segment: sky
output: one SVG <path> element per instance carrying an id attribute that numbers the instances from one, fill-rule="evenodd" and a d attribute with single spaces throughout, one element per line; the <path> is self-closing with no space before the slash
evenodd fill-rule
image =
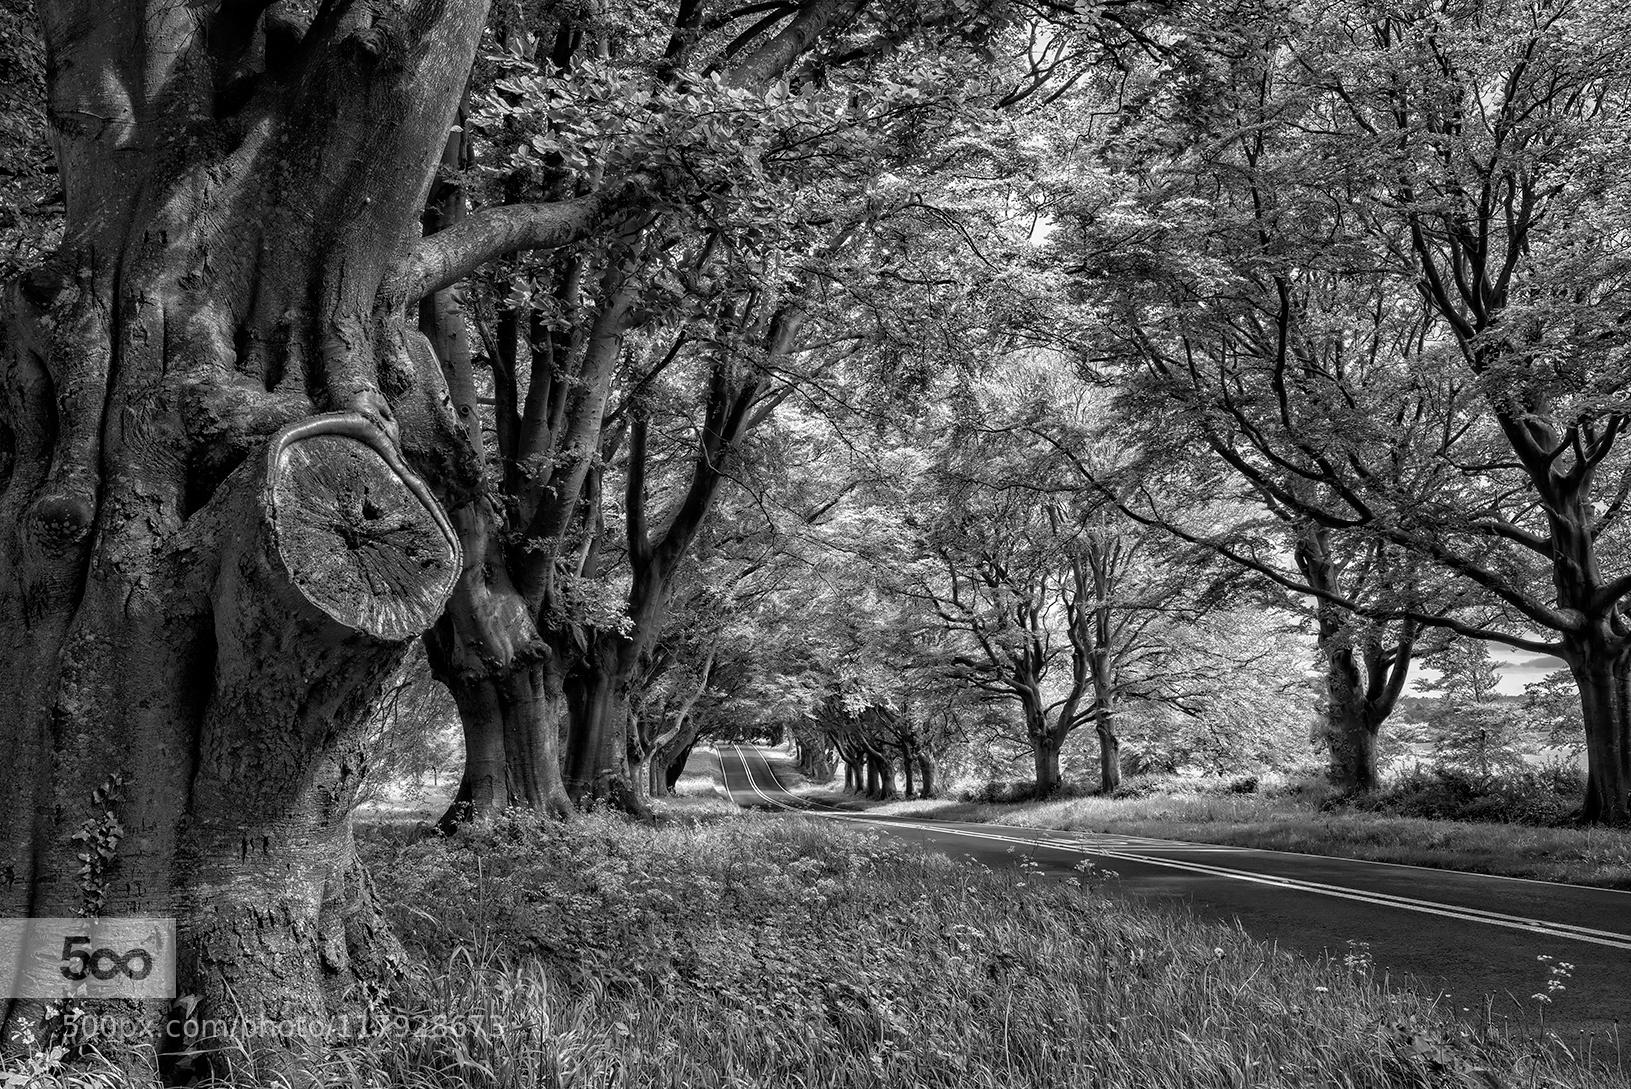
<path id="1" fill-rule="evenodd" d="M 1566 668 L 1566 663 L 1552 655 L 1539 655 L 1531 651 L 1522 650 L 1495 643 L 1486 643 L 1493 661 L 1500 674 L 1498 692 L 1504 695 L 1522 695 L 1526 686 L 1539 681 L 1552 672 Z M 1421 681 L 1437 678 L 1439 672 L 1425 666 L 1419 660 L 1413 663 L 1406 694 L 1425 695 L 1420 688 Z"/>
<path id="2" fill-rule="evenodd" d="M 1559 658 L 1491 643 L 1489 647 L 1491 656 L 1501 673 L 1499 692 L 1515 695 L 1522 694 L 1525 686 L 1540 680 L 1548 674 L 1566 668 L 1566 664 Z"/>

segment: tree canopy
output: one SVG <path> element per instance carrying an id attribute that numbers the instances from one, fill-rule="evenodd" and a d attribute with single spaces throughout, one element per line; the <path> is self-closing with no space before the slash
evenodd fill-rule
<path id="1" fill-rule="evenodd" d="M 1416 659 L 1439 663 L 1481 741 L 1456 749 L 1487 772 L 1512 754 L 1478 664 L 1484 642 L 1560 657 L 1568 669 L 1532 701 L 1586 752 L 1582 820 L 1631 823 L 1631 365 L 1630 13 L 1606 0 L 1102 3 L 949 0 L 600 3 L 38 1 L 0 11 L 0 691 L 18 771 L 0 790 L 6 916 L 163 907 L 181 914 L 185 983 L 205 1009 L 313 1013 L 391 979 L 395 953 L 351 838 L 350 813 L 370 769 L 443 760 L 433 718 L 457 717 L 463 766 L 442 830 L 523 807 L 563 818 L 597 805 L 646 818 L 700 739 L 789 737 L 809 774 L 881 796 L 1014 776 L 1046 795 L 1080 779 L 1113 796 L 1126 766 L 1179 772 L 1306 770 L 1315 747 L 1342 791 L 1371 792 Z M 265 1082 L 301 1070 L 302 1056 L 271 1045 L 240 1060 Z M 113 846 L 80 869 L 87 836 Z"/>

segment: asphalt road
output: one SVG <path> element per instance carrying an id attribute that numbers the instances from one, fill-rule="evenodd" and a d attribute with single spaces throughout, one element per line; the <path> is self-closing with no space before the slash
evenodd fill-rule
<path id="1" fill-rule="evenodd" d="M 1084 857 L 1119 875 L 1115 882 L 1124 894 L 1185 907 L 1201 918 L 1239 921 L 1249 934 L 1310 957 L 1351 953 L 1350 941 L 1366 942 L 1379 976 L 1442 996 L 1446 1006 L 1481 1018 L 1488 995 L 1496 1016 L 1511 1018 L 1516 1026 L 1535 1027 L 1535 993 L 1544 990 L 1549 970 L 1537 958 L 1545 954 L 1575 966 L 1564 991 L 1546 1011 L 1546 1025 L 1568 1041 L 1582 1033 L 1613 1037 L 1623 1029 L 1624 1046 L 1631 1052 L 1631 893 L 1426 868 L 1147 838 L 925 819 L 873 817 L 813 804 L 785 790 L 776 775 L 777 753 L 752 746 L 727 746 L 718 749 L 726 792 L 740 806 L 861 823 L 956 857 L 965 856 L 996 868 L 1031 859 L 1044 871 L 1067 876 Z"/>

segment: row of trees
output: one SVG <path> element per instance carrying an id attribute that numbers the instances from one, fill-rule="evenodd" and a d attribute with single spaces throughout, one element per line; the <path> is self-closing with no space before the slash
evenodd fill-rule
<path id="1" fill-rule="evenodd" d="M 1233 6 L 1185 13 L 1170 41 L 1136 42 L 1108 83 L 1091 78 L 1031 115 L 1006 181 L 1009 217 L 1041 224 L 1026 247 L 985 247 L 956 279 L 994 284 L 973 324 L 949 306 L 934 321 L 1011 366 L 1018 354 L 1061 351 L 1107 388 L 1108 411 L 1084 428 L 1057 390 L 1032 421 L 996 421 L 980 406 L 960 449 L 983 464 L 960 475 L 989 482 L 1001 443 L 1041 440 L 1025 454 L 1028 487 L 997 492 L 1005 524 L 965 531 L 980 500 L 950 491 L 920 543 L 943 562 L 939 584 L 917 588 L 966 639 L 958 664 L 972 683 L 1020 704 L 1045 786 L 1051 750 L 1106 686 L 1062 684 L 1050 702 L 1026 691 L 1054 636 L 1093 660 L 1069 587 L 1094 569 L 1092 544 L 1044 576 L 1041 543 L 1086 532 L 1092 521 L 1059 520 L 1059 496 L 1084 491 L 1117 513 L 1116 542 L 1138 537 L 1129 522 L 1194 546 L 1307 610 L 1320 657 L 1333 779 L 1355 790 L 1376 785 L 1376 736 L 1405 688 L 1411 659 L 1456 635 L 1563 658 L 1579 695 L 1589 780 L 1582 816 L 1623 823 L 1631 814 L 1631 720 L 1625 709 L 1631 657 L 1624 510 L 1631 476 L 1621 443 L 1626 396 L 1624 180 L 1609 164 L 1624 150 L 1627 77 L 1623 13 L 1597 3 L 1477 5 L 1455 10 L 1379 2 L 1352 9 Z M 1075 466 L 1074 487 L 1046 479 L 1050 448 Z M 1060 617 L 1043 624 L 1040 590 L 1057 580 Z"/>
<path id="2" fill-rule="evenodd" d="M 0 789 L 4 915 L 171 912 L 181 917 L 182 985 L 209 1009 L 276 1017 L 319 1013 L 340 985 L 388 978 L 391 950 L 351 843 L 349 810 L 369 762 L 379 710 L 416 638 L 459 713 L 466 761 L 449 824 L 517 804 L 557 814 L 601 802 L 635 811 L 700 733 L 789 721 L 845 759 L 861 789 L 892 790 L 898 764 L 931 791 L 955 742 L 1023 745 L 1045 792 L 1074 731 L 1092 729 L 1102 787 L 1113 787 L 1129 735 L 1212 765 L 1297 744 L 1313 643 L 1333 776 L 1356 790 L 1375 785 L 1375 741 L 1418 651 L 1448 632 L 1562 656 L 1579 691 L 1590 772 L 1586 818 L 1631 821 L 1631 626 L 1625 621 L 1625 209 L 1626 15 L 1601 0 L 1200 6 L 803 2 L 596 6 L 427 0 L 98 4 L 39 0 L 39 36 L 1 15 L 6 292 L 0 413 L 0 685 L 16 772 Z M 299 1056 L 269 1048 L 257 1076 L 299 1075 Z M 42 1009 L 10 1003 L 7 1022 L 38 1023 Z M 82 866 L 85 837 L 116 846 Z"/>
<path id="3" fill-rule="evenodd" d="M 737 729 L 795 722 L 808 773 L 822 777 L 832 760 L 843 762 L 847 787 L 879 796 L 933 790 L 941 771 L 989 776 L 991 760 L 1025 752 L 1042 794 L 1060 787 L 1067 744 L 1079 729 L 1095 737 L 1100 786 L 1113 791 L 1120 782 L 1123 736 L 1133 737 L 1139 765 L 1241 770 L 1267 759 L 1295 762 L 1308 747 L 1308 656 L 1295 614 L 1201 550 L 1129 518 L 1078 479 L 1074 462 L 1035 432 L 1039 413 L 1057 421 L 1061 404 L 1078 403 L 1077 425 L 1099 420 L 1098 392 L 1075 377 L 1069 359 L 1049 354 L 1006 360 L 999 378 L 974 380 L 951 367 L 927 389 L 910 391 L 911 409 L 887 388 L 874 387 L 865 402 L 898 408 L 871 421 L 828 405 L 815 420 L 795 408 L 781 425 L 806 437 L 798 474 L 806 487 L 837 498 L 803 507 L 817 516 L 787 519 L 755 567 L 760 586 L 776 585 L 737 614 L 736 646 L 758 689 Z"/>
<path id="4" fill-rule="evenodd" d="M 351 844 L 349 810 L 368 762 L 371 718 L 416 636 L 457 705 L 468 754 L 454 819 L 515 803 L 563 813 L 575 801 L 642 809 L 638 764 L 673 741 L 706 668 L 685 679 L 658 647 L 680 576 L 752 440 L 784 400 L 817 385 L 845 325 L 836 267 L 866 260 L 866 241 L 931 188 L 942 150 L 1009 88 L 1038 78 L 1005 36 L 1017 14 L 972 5 L 869 5 L 842 0 L 764 5 L 489 5 L 424 0 L 107 5 L 41 0 L 38 47 L 9 14 L 1 28 L 27 108 L 7 117 L 6 140 L 55 148 L 55 170 L 7 177 L 25 190 L 6 220 L 8 263 L 0 437 L 0 694 L 15 711 L 4 732 L 17 763 L 0 792 L 4 915 L 176 914 L 183 986 L 203 1014 L 317 1018 L 349 982 L 388 983 L 392 949 Z M 300 1048 L 262 1041 L 249 1049 L 247 1076 L 300 1080 Z M 42 1027 L 43 1007 L 7 1001 L 5 1033 Z M 87 868 L 81 842 L 114 845 Z M 145 1010 L 159 1043 L 167 1011 Z"/>

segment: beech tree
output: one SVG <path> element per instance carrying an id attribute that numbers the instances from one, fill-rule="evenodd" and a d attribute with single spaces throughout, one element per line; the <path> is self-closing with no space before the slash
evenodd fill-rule
<path id="1" fill-rule="evenodd" d="M 1036 795 L 1044 798 L 1061 786 L 1060 753 L 1073 731 L 1090 720 L 1091 646 L 1069 637 L 1093 633 L 1091 593 L 1079 555 L 1022 512 L 1034 508 L 1034 497 L 1011 492 L 995 497 L 995 510 L 986 503 L 977 530 L 966 526 L 933 534 L 928 545 L 940 560 L 922 590 L 934 603 L 941 622 L 950 630 L 966 635 L 966 647 L 949 658 L 954 675 L 990 695 L 1014 701 L 1021 712 L 1025 737 L 1034 755 Z M 1109 732 L 1100 736 L 1113 760 L 1119 760 L 1119 741 Z M 966 518 L 978 506 L 967 501 L 948 507 Z M 1061 626 L 1071 635 L 1059 638 Z M 1119 770 L 1105 773 L 1119 778 Z"/>
<path id="2" fill-rule="evenodd" d="M 1150 417 L 1118 430 L 1139 435 L 1141 455 L 1115 471 L 1097 470 L 1074 454 L 1072 458 L 1087 486 L 1116 500 L 1117 509 L 1131 521 L 1205 549 L 1246 572 L 1266 576 L 1265 606 L 1301 612 L 1313 629 L 1323 677 L 1322 715 L 1328 780 L 1345 791 L 1366 793 L 1379 786 L 1378 741 L 1383 726 L 1404 694 L 1415 655 L 1442 642 L 1443 634 L 1423 640 L 1427 593 L 1417 567 L 1400 568 L 1398 551 L 1384 542 L 1338 532 L 1279 501 L 1280 492 L 1298 489 L 1281 474 L 1255 466 L 1236 483 L 1244 485 L 1225 502 L 1218 501 L 1226 484 L 1205 461 L 1216 435 L 1158 410 L 1154 416 L 1166 425 L 1161 441 L 1151 441 Z M 1304 597 L 1275 601 L 1274 589 L 1291 589 Z M 1387 610 L 1403 601 L 1418 611 L 1401 615 Z"/>
<path id="3" fill-rule="evenodd" d="M 412 320 L 417 301 L 506 250 L 555 243 L 587 232 L 603 210 L 601 199 L 504 209 L 421 241 L 420 214 L 486 20 L 485 3 L 412 2 L 322 6 L 259 3 L 98 5 L 56 0 L 39 5 L 50 133 L 66 209 L 60 242 L 7 287 L 3 435 L 0 689 L 12 709 L 3 737 L 16 762 L 0 796 L 7 880 L 0 901 L 5 915 L 164 914 L 178 917 L 181 986 L 202 1012 L 283 1019 L 324 1013 L 327 991 L 348 979 L 388 979 L 391 950 L 351 847 L 347 805 L 367 713 L 412 640 L 438 618 L 463 564 L 459 535 L 447 516 L 478 484 L 437 364 Z M 288 1074 L 289 1048 L 260 1041 L 243 1053 L 254 1077 Z M 79 841 L 93 834 L 111 848 L 84 868 Z M 8 1004 L 8 1027 L 41 1017 L 39 1007 Z"/>
<path id="4" fill-rule="evenodd" d="M 856 13 L 849 5 L 830 3 L 794 10 L 791 22 L 751 20 L 743 34 L 719 36 L 737 21 L 685 4 L 672 11 L 616 12 L 599 19 L 548 11 L 541 24 L 516 26 L 504 37 L 509 55 L 471 124 L 492 134 L 485 149 L 502 195 L 578 193 L 644 157 L 659 168 L 690 151 L 707 160 L 699 178 L 668 171 L 667 200 L 650 206 L 624 230 L 540 268 L 508 270 L 480 337 L 491 376 L 493 447 L 486 449 L 474 357 L 468 348 L 443 362 L 462 375 L 474 457 L 495 463 L 491 486 L 460 512 L 468 550 L 480 553 L 430 643 L 435 668 L 458 696 L 469 758 L 452 818 L 521 804 L 563 814 L 573 800 L 602 799 L 634 810 L 644 806 L 626 760 L 631 687 L 659 631 L 668 584 L 713 501 L 730 450 L 762 389 L 758 374 L 717 351 L 715 381 L 704 386 L 705 421 L 697 448 L 695 487 L 653 545 L 644 514 L 646 419 L 643 410 L 614 412 L 614 388 L 631 332 L 653 317 L 654 298 L 675 273 L 658 258 L 678 200 L 704 202 L 730 192 L 732 177 L 722 160 L 730 125 L 696 125 L 717 110 L 746 119 L 765 112 L 759 99 L 826 33 L 844 30 Z M 629 435 L 628 622 L 617 623 L 603 592 L 602 579 L 604 468 Z M 730 69 L 723 77 L 697 80 L 723 47 Z M 640 48 L 621 68 L 604 64 L 605 53 Z M 669 330 L 675 354 L 688 345 L 684 329 Z M 683 260 L 709 262 L 708 254 L 690 245 Z M 738 164 L 754 160 L 737 141 Z"/>
<path id="5" fill-rule="evenodd" d="M 1193 679 L 1174 656 L 1204 616 L 1224 603 L 1228 583 L 1207 567 L 1205 553 L 1190 555 L 1163 534 L 1126 517 L 1080 480 L 1077 470 L 1101 414 L 1102 396 L 1074 376 L 1070 360 L 1056 352 L 1012 354 L 997 373 L 943 392 L 951 408 L 931 414 L 913 437 L 917 459 L 904 461 L 891 502 L 901 504 L 914 531 L 896 543 L 901 588 L 931 605 L 938 625 L 956 637 L 943 659 L 949 676 L 1017 709 L 1034 760 L 1038 793 L 1048 794 L 1061 784 L 1060 753 L 1074 730 L 1091 724 L 1098 743 L 1099 787 L 1109 793 L 1121 783 L 1119 719 L 1132 704 L 1178 699 Z"/>
<path id="6" fill-rule="evenodd" d="M 569 554 L 560 525 L 574 516 L 599 450 L 609 381 L 635 301 L 629 282 L 674 178 L 592 173 L 571 186 L 519 188 L 482 208 L 431 189 L 464 159 L 449 136 L 464 104 L 489 12 L 484 0 L 96 4 L 49 0 L 39 5 L 46 114 L 64 206 L 60 243 L 18 251 L 26 267 L 5 286 L 0 458 L 0 691 L 13 709 L 2 734 L 16 764 L 0 794 L 4 915 L 167 914 L 179 919 L 180 985 L 196 1017 L 319 1018 L 344 984 L 389 982 L 393 950 L 351 846 L 348 801 L 362 766 L 366 718 L 414 638 L 442 620 L 431 648 L 468 719 L 509 718 L 471 746 L 487 792 L 558 804 L 557 770 L 532 714 L 549 661 L 536 619 Z M 538 353 L 508 373 L 534 377 L 518 409 L 550 470 L 527 481 L 551 494 L 519 524 L 530 560 L 512 572 L 484 464 L 480 398 L 449 289 L 506 254 L 584 243 L 583 260 L 562 270 L 593 304 L 542 330 Z M 716 50 L 733 72 L 710 93 L 773 85 L 826 31 L 852 24 L 860 4 L 813 0 L 768 18 L 680 4 L 671 51 Z M 242 1060 L 247 1078 L 299 1080 L 301 1041 L 250 1040 L 243 1049 L 158 1033 L 167 1011 L 148 1009 L 158 1044 Z M 7 1030 L 42 1017 L 40 1007 L 6 1003 Z M 574 361 L 566 371 L 536 365 L 560 341 Z M 572 43 L 579 29 L 561 15 L 555 40 Z M 701 449 L 717 453 L 721 429 L 710 424 Z M 82 864 L 83 841 L 108 846 Z"/>
<path id="7" fill-rule="evenodd" d="M 514 802 L 564 812 L 568 798 L 642 808 L 626 757 L 632 699 L 660 639 L 675 581 L 739 462 L 742 444 L 800 384 L 819 379 L 834 332 L 825 296 L 879 219 L 910 198 L 904 178 L 933 170 L 933 136 L 954 137 L 980 115 L 986 68 L 1006 65 L 985 53 L 1000 29 L 981 5 L 875 11 L 842 2 L 714 11 L 686 3 L 567 17 L 558 13 L 508 31 L 491 80 L 472 96 L 473 164 L 460 179 L 479 198 L 570 197 L 632 172 L 654 175 L 653 200 L 590 245 L 502 268 L 469 284 L 455 334 L 469 318 L 478 335 L 447 338 L 469 411 L 492 441 L 472 454 L 490 465 L 488 491 L 456 514 L 476 563 L 430 642 L 439 674 L 458 689 L 471 760 L 458 811 L 483 812 Z M 563 782 L 553 781 L 555 736 L 565 737 Z"/>
<path id="8" fill-rule="evenodd" d="M 1075 222 L 1082 298 L 1117 299 L 1097 341 L 1107 358 L 1136 359 L 1146 372 L 1136 403 L 1201 431 L 1224 472 L 1246 479 L 1292 517 L 1387 555 L 1398 578 L 1379 602 L 1284 572 L 1271 554 L 1220 542 L 1203 523 L 1186 526 L 1266 575 L 1373 621 L 1412 621 L 1565 658 L 1580 690 L 1590 771 L 1582 815 L 1611 823 L 1631 820 L 1631 719 L 1624 713 L 1631 650 L 1622 613 L 1631 578 L 1623 569 L 1625 260 L 1606 217 L 1623 204 L 1623 179 L 1603 165 L 1621 153 L 1626 82 L 1624 13 L 1605 4 L 1509 4 L 1440 13 L 1380 2 L 1357 9 L 1230 10 L 1229 40 L 1252 45 L 1239 54 L 1191 39 L 1177 83 L 1149 82 L 1147 127 L 1106 156 Z M 1160 127 L 1183 135 L 1160 146 L 1142 137 Z M 1094 234 L 1113 205 L 1116 230 Z M 1117 267 L 1127 274 L 1118 293 L 1106 276 Z"/>

